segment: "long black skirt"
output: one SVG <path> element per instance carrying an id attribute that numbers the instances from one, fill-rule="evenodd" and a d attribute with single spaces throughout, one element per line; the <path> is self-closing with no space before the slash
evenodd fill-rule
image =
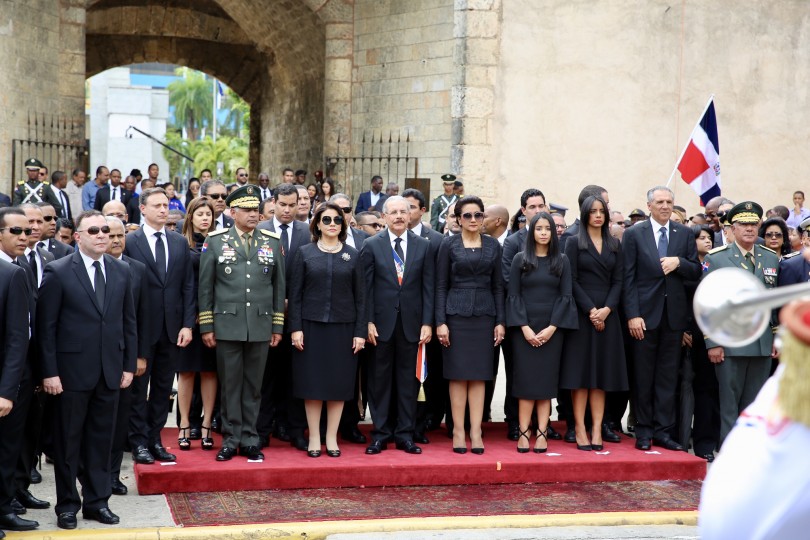
<path id="1" fill-rule="evenodd" d="M 303 320 L 304 350 L 300 351 L 294 348 L 292 357 L 293 393 L 295 397 L 307 400 L 342 401 L 353 399 L 355 380 L 357 369 L 357 357 L 352 350 L 354 323 L 325 323 Z"/>
<path id="2" fill-rule="evenodd" d="M 466 380 L 470 381 L 493 380 L 495 375 L 493 361 L 495 316 L 466 317 L 451 315 L 446 318 L 450 336 L 450 347 L 443 347 L 443 375 L 446 380 Z"/>

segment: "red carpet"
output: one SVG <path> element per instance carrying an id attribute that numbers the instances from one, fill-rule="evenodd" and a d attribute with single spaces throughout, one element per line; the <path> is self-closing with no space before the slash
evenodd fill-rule
<path id="1" fill-rule="evenodd" d="M 227 462 L 215 462 L 216 451 L 204 452 L 196 440 L 192 451 L 177 451 L 177 429 L 163 430 L 163 443 L 179 457 L 175 465 L 135 465 L 135 473 L 139 494 L 311 488 L 494 484 L 642 481 L 647 480 L 702 480 L 706 472 L 706 461 L 689 454 L 653 448 L 654 454 L 634 449 L 634 439 L 625 436 L 620 444 L 604 444 L 607 454 L 579 451 L 575 445 L 558 441 L 550 441 L 548 454 L 519 454 L 515 451 L 516 443 L 505 438 L 506 424 L 498 423 L 485 426 L 486 453 L 482 455 L 452 453 L 452 441 L 441 430 L 429 433 L 430 444 L 422 445 L 423 455 L 409 455 L 389 445 L 389 449 L 376 456 L 365 455 L 365 445 L 356 445 L 339 441 L 343 456 L 329 459 L 325 454 L 315 459 L 285 443 L 273 440 L 270 447 L 263 450 L 266 458 L 263 463 L 249 463 L 240 455 Z"/>
<path id="2" fill-rule="evenodd" d="M 166 496 L 176 524 L 184 526 L 231 525 L 283 522 L 404 518 L 446 516 L 532 515 L 613 512 L 695 511 L 698 506 L 702 482 L 698 480 L 672 480 L 666 481 L 599 483 L 489 485 L 474 486 L 450 486 L 280 490 L 222 492 L 216 493 L 177 493 Z"/>

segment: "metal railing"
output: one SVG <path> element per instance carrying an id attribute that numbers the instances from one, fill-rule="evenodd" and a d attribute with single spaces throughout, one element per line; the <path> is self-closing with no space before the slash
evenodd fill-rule
<path id="1" fill-rule="evenodd" d="M 80 168 L 86 172 L 89 165 L 89 148 L 87 140 L 83 138 L 84 124 L 75 119 L 55 115 L 36 114 L 28 116 L 27 137 L 23 139 L 12 139 L 12 180 L 13 186 L 17 181 L 27 179 L 24 166 L 25 161 L 32 157 L 36 158 L 49 169 L 49 174 L 58 169 L 64 171 L 69 175 L 74 168 Z"/>

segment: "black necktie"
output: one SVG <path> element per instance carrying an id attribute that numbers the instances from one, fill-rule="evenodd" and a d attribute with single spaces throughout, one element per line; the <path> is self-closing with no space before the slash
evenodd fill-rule
<path id="1" fill-rule="evenodd" d="M 117 192 L 117 188 L 115 187 L 112 188 L 112 192 L 111 199 L 109 200 L 115 201 L 117 200 L 117 196 L 116 198 Z"/>
<path id="2" fill-rule="evenodd" d="M 667 256 L 668 243 L 667 232 L 666 227 L 662 226 L 659 230 L 660 236 L 658 244 L 658 253 L 660 258 L 663 258 Z"/>
<path id="3" fill-rule="evenodd" d="M 162 239 L 162 232 L 156 232 L 155 235 L 157 239 L 155 245 L 155 259 L 159 275 L 163 281 L 165 281 L 166 273 L 166 255 L 164 243 Z"/>
<path id="4" fill-rule="evenodd" d="M 95 267 L 94 284 L 95 291 L 97 302 L 99 307 L 103 308 L 104 304 L 106 288 L 106 284 L 99 260 L 98 261 L 94 261 L 93 266 Z"/>
<path id="5" fill-rule="evenodd" d="M 67 219 L 71 219 L 70 211 L 70 207 L 68 202 L 63 192 L 60 189 L 59 194 L 62 206 L 62 217 Z"/>
<path id="6" fill-rule="evenodd" d="M 281 236 L 282 245 L 285 255 L 289 249 L 289 236 L 287 231 L 290 226 L 286 224 L 282 224 L 281 227 L 282 231 Z"/>
<path id="7" fill-rule="evenodd" d="M 396 238 L 395 241 L 395 245 L 394 250 L 399 257 L 403 264 L 404 264 L 405 260 L 405 256 L 401 246 L 402 238 Z"/>
<path id="8" fill-rule="evenodd" d="M 33 272 L 35 282 L 38 287 L 39 282 L 38 269 L 36 255 L 34 249 L 30 251 L 28 256 L 28 260 Z"/>

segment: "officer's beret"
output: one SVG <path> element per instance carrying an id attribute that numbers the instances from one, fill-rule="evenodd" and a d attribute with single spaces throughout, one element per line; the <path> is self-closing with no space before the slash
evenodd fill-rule
<path id="1" fill-rule="evenodd" d="M 26 169 L 39 169 L 43 167 L 42 163 L 37 159 L 32 157 L 26 161 L 24 165 Z"/>
<path id="2" fill-rule="evenodd" d="M 728 223 L 754 224 L 758 224 L 761 220 L 763 213 L 762 207 L 757 203 L 750 201 L 744 201 L 734 206 L 728 213 L 726 217 Z"/>
<path id="3" fill-rule="evenodd" d="M 259 207 L 260 201 L 259 193 L 256 187 L 250 183 L 233 190 L 226 198 L 226 204 L 231 208 L 257 209 Z"/>

